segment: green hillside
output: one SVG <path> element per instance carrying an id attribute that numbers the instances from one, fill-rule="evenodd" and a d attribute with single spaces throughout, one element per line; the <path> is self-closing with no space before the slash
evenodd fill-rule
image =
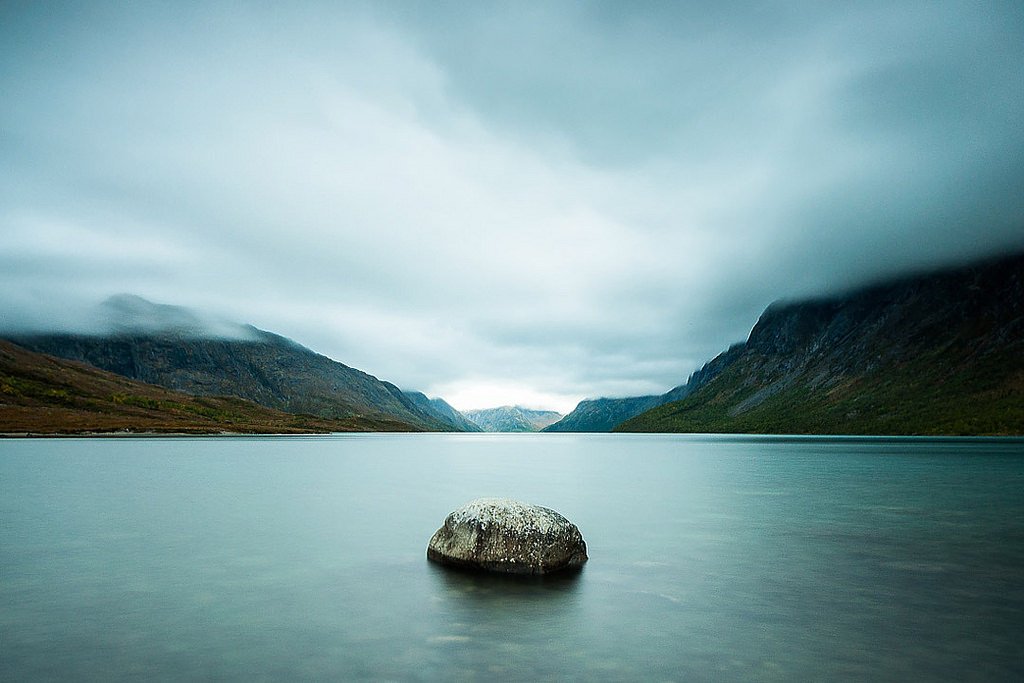
<path id="1" fill-rule="evenodd" d="M 798 382 L 782 388 L 742 413 L 738 408 L 755 399 L 764 388 L 746 383 L 746 365 L 734 365 L 710 386 L 686 399 L 657 408 L 619 425 L 616 431 L 658 432 L 798 434 L 977 435 L 1024 435 L 1024 370 L 1018 368 L 1009 375 L 1004 369 L 1019 359 L 991 356 L 985 363 L 966 372 L 946 374 L 949 359 L 932 357 L 917 358 L 887 372 L 847 379 L 823 392 Z"/>

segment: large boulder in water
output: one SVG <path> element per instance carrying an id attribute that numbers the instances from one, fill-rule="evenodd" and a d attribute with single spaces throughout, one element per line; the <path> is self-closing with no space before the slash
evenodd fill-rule
<path id="1" fill-rule="evenodd" d="M 517 574 L 543 574 L 580 567 L 587 560 L 586 545 L 578 528 L 554 510 L 508 499 L 482 498 L 473 501 L 449 514 L 443 525 L 428 542 L 427 558 L 444 564 L 474 569 Z"/>

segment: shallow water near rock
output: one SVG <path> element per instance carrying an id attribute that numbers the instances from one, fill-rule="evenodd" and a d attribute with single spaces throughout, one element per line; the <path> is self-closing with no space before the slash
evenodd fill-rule
<path id="1" fill-rule="evenodd" d="M 490 680 L 494 678 L 620 680 L 963 679 L 1020 680 L 1024 670 L 1024 441 L 1009 439 L 884 439 L 613 435 L 431 435 L 0 440 L 0 679 L 189 679 Z M 424 546 L 448 511 L 479 496 L 511 497 L 554 508 L 580 526 L 591 558 L 579 573 L 536 578 L 466 574 L 427 562 Z"/>

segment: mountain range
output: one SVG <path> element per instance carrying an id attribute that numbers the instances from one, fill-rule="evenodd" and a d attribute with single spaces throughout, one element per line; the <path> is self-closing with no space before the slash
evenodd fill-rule
<path id="1" fill-rule="evenodd" d="M 520 406 L 504 406 L 495 408 L 465 411 L 464 415 L 478 426 L 483 432 L 533 432 L 540 431 L 563 417 L 560 413 L 553 411 L 528 409 Z"/>
<path id="2" fill-rule="evenodd" d="M 510 406 L 460 413 L 441 399 L 406 390 L 316 353 L 287 338 L 249 326 L 212 319 L 177 306 L 160 305 L 129 295 L 112 298 L 96 311 L 97 329 L 87 333 L 21 333 L 0 345 L 0 432 L 62 432 L 119 430 L 292 432 L 369 430 L 448 431 L 605 431 L 885 434 L 1024 434 L 1024 253 L 963 267 L 903 277 L 831 297 L 771 304 L 759 318 L 746 341 L 734 345 L 705 364 L 684 383 L 661 395 L 583 400 L 569 415 Z"/>

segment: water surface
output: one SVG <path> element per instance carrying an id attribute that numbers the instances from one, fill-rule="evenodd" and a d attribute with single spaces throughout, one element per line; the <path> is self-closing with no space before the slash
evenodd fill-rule
<path id="1" fill-rule="evenodd" d="M 1024 664 L 1024 441 L 1008 439 L 875 439 L 612 435 L 432 435 L 0 440 L 0 680 L 200 678 L 227 680 L 335 679 L 732 680 L 850 679 L 1023 680 Z M 449 511 L 478 496 L 513 497 L 554 508 L 580 526 L 592 559 L 578 575 L 526 581 L 454 573 L 425 561 L 425 544 Z"/>

